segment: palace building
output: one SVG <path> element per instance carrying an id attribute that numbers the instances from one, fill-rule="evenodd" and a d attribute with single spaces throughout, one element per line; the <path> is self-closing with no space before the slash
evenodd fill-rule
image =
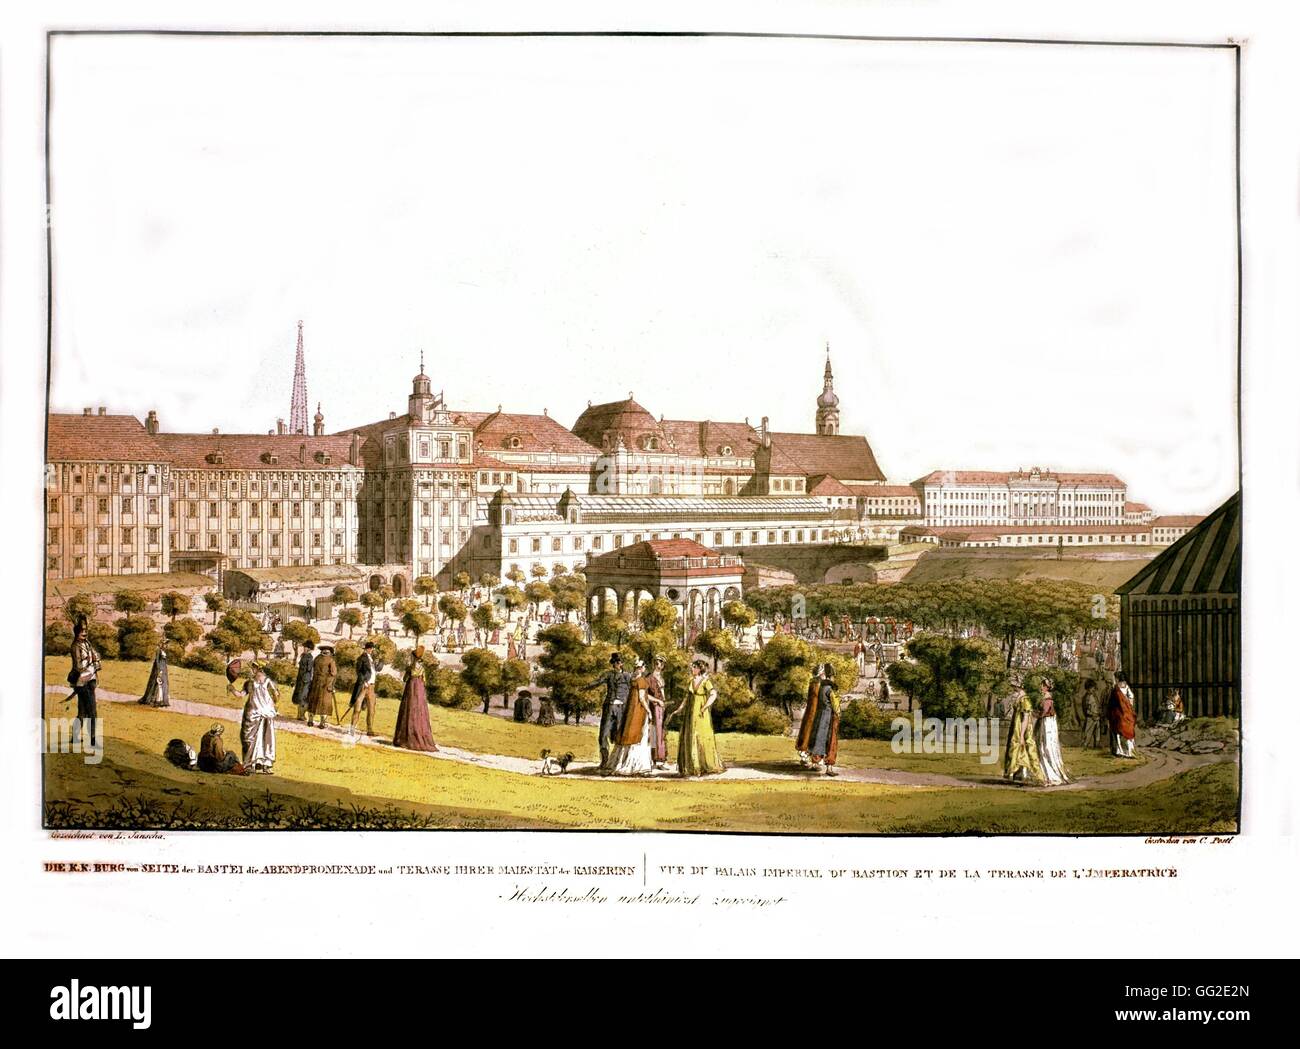
<path id="1" fill-rule="evenodd" d="M 760 423 L 657 418 L 634 398 L 587 407 L 569 429 L 543 411 L 541 415 L 451 408 L 423 370 L 414 378 L 405 413 L 329 435 L 319 405 L 311 435 L 280 426 L 267 434 L 167 433 L 152 410 L 145 421 L 100 410 L 48 416 L 46 574 L 54 578 L 198 571 L 219 580 L 227 570 L 313 569 L 336 565 L 381 578 L 403 594 L 418 576 L 538 574 L 583 567 L 590 558 L 647 542 L 685 541 L 742 552 L 771 545 L 896 541 L 902 528 L 922 522 L 922 496 L 909 486 L 888 485 L 866 437 L 840 434 L 839 405 L 828 355 L 811 434 L 772 431 L 765 416 Z"/>

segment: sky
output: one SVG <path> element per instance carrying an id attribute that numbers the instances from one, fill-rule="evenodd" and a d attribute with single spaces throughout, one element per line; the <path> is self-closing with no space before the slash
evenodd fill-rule
<path id="1" fill-rule="evenodd" d="M 320 401 L 331 433 L 402 412 L 420 359 L 453 408 L 546 412 L 570 426 L 586 405 L 628 396 L 667 418 L 769 419 L 776 430 L 810 431 L 829 342 L 845 433 L 865 433 L 889 479 L 907 483 L 935 469 L 1055 468 L 1119 473 L 1133 498 L 1166 513 L 1207 512 L 1237 488 L 1233 53 L 1226 50 L 744 39 L 480 39 L 56 37 L 53 48 L 50 162 L 54 277 L 51 409 L 159 413 L 164 430 L 265 432 L 289 412 L 297 321 L 304 321 L 310 412 Z"/>

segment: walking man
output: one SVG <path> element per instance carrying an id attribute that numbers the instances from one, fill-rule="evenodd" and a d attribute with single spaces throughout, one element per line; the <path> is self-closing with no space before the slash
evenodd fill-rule
<path id="1" fill-rule="evenodd" d="M 292 696 L 292 701 L 298 709 L 297 720 L 302 721 L 308 720 L 308 700 L 313 673 L 314 653 L 315 644 L 310 640 L 305 640 L 302 645 L 299 659 L 297 675 Z"/>
<path id="2" fill-rule="evenodd" d="M 74 629 L 74 636 L 71 652 L 72 666 L 67 679 L 77 698 L 77 717 L 72 726 L 72 739 L 75 744 L 80 738 L 80 731 L 83 726 L 87 729 L 91 743 L 95 743 L 97 716 L 96 695 L 97 675 L 101 667 L 100 657 L 88 641 L 86 620 L 79 620 Z"/>
<path id="3" fill-rule="evenodd" d="M 616 652 L 610 656 L 610 669 L 604 679 L 606 694 L 602 705 L 599 738 L 602 772 L 610 769 L 610 758 L 613 748 L 613 737 L 621 730 L 626 704 L 630 696 L 632 677 L 624 670 L 622 656 Z"/>
<path id="4" fill-rule="evenodd" d="M 375 704 L 375 684 L 377 677 L 377 668 L 373 642 L 367 640 L 363 647 L 363 652 L 356 662 L 356 678 L 349 706 L 351 713 L 350 728 L 355 731 L 360 710 L 363 705 L 366 712 L 366 735 L 375 736 L 373 716 Z"/>
<path id="5" fill-rule="evenodd" d="M 1092 678 L 1084 681 L 1082 701 L 1082 747 L 1096 749 L 1101 745 L 1101 714 L 1100 701 L 1096 688 L 1096 683 Z"/>

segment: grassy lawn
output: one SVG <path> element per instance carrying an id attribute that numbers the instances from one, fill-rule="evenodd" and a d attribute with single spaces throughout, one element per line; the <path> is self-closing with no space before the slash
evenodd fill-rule
<path id="1" fill-rule="evenodd" d="M 197 743 L 205 718 L 114 703 L 105 709 L 106 742 L 103 762 L 92 766 L 73 753 L 46 755 L 46 819 L 51 825 L 151 825 L 237 827 L 397 826 L 503 828 L 694 830 L 805 833 L 1017 833 L 1202 833 L 1235 829 L 1237 769 L 1229 764 L 1201 768 L 1148 787 L 1124 791 L 1049 793 L 954 788 L 902 787 L 824 781 L 613 781 L 576 777 L 523 776 L 381 747 L 344 745 L 338 740 L 283 732 L 277 735 L 277 774 L 242 778 L 189 772 L 172 767 L 160 756 L 167 740 L 176 736 Z M 46 703 L 51 715 L 67 710 L 54 695 Z M 506 731 L 520 727 L 500 721 Z"/>
<path id="2" fill-rule="evenodd" d="M 1102 591 L 1110 592 L 1137 572 L 1165 547 L 1110 548 L 1129 556 L 1124 560 L 1097 560 L 1067 556 L 1060 558 L 981 557 L 972 555 L 948 556 L 928 554 L 920 558 L 907 577 L 908 583 L 927 583 L 968 579 L 998 579 L 1011 580 L 1050 579 L 1076 582 L 1096 586 Z"/>
<path id="3" fill-rule="evenodd" d="M 579 761 L 593 761 L 599 757 L 597 730 L 589 726 L 551 726 L 524 725 L 478 712 L 430 706 L 432 729 L 438 744 L 481 753 L 536 759 L 546 747 L 557 753 L 572 752 Z M 998 763 L 982 765 L 977 754 L 895 754 L 886 740 L 845 740 L 840 743 L 838 762 L 844 768 L 875 768 L 981 778 L 1000 775 L 1001 748 L 997 748 Z M 789 737 L 728 733 L 718 735 L 720 753 L 727 764 L 764 767 L 789 765 L 795 761 L 794 743 Z M 227 694 L 224 676 L 172 667 L 169 674 L 173 697 L 233 708 L 241 708 L 244 702 Z M 1068 770 L 1076 777 L 1109 774 L 1129 770 L 1146 760 L 1120 762 L 1101 751 L 1065 747 L 1062 752 Z M 138 696 L 144 691 L 150 664 L 132 661 L 105 661 L 100 677 L 101 688 Z M 379 699 L 376 714 L 376 732 L 391 739 L 399 702 L 395 699 Z M 46 660 L 46 683 L 63 685 L 67 659 L 52 656 Z M 292 689 L 280 687 L 279 711 L 286 716 L 296 716 L 296 708 L 288 701 Z M 677 734 L 669 732 L 669 756 L 676 754 Z M 349 693 L 338 693 L 340 712 L 347 708 Z"/>

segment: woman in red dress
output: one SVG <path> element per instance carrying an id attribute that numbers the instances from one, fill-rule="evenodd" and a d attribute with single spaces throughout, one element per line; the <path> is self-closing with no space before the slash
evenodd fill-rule
<path id="1" fill-rule="evenodd" d="M 435 753 L 438 749 L 432 736 L 425 686 L 422 658 L 424 654 L 424 646 L 417 646 L 405 672 L 403 694 L 397 715 L 393 743 L 394 747 Z"/>

